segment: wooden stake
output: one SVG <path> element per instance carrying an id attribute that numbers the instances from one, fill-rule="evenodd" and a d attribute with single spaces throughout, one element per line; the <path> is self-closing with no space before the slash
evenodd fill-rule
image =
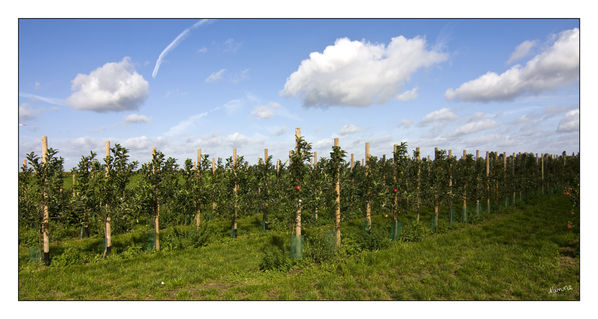
<path id="1" fill-rule="evenodd" d="M 370 168 L 368 162 L 370 158 L 370 143 L 366 141 L 365 146 L 365 156 L 366 178 L 368 178 Z M 371 208 L 369 195 L 366 201 L 366 218 L 368 230 L 371 228 Z M 370 191 L 369 189 L 368 192 Z"/>
<path id="2" fill-rule="evenodd" d="M 160 199 L 157 194 L 156 196 L 155 207 L 154 225 L 155 223 L 155 247 L 156 251 L 160 251 L 159 232 L 159 223 L 160 203 Z M 152 152 L 153 158 L 156 154 L 156 149 L 154 146 L 152 149 Z M 155 174 L 155 170 L 156 168 L 152 163 L 152 173 Z"/>
<path id="3" fill-rule="evenodd" d="M 264 230 L 268 230 L 269 229 L 268 210 L 268 197 L 264 202 L 264 207 L 265 207 L 263 215 L 264 223 Z M 264 150 L 264 164 L 265 166 L 268 162 L 268 150 L 266 147 Z M 268 184 L 268 176 L 266 176 L 264 183 L 264 188 L 267 196 Z"/>
<path id="4" fill-rule="evenodd" d="M 46 265 L 50 265 L 49 247 L 50 249 L 49 240 L 49 214 L 48 205 L 46 204 L 47 198 L 47 194 L 44 190 L 42 194 L 44 201 L 42 206 L 43 214 L 42 228 L 43 240 L 43 254 L 44 252 L 43 260 Z M 42 136 L 42 156 L 41 160 L 43 164 L 47 164 L 47 136 Z"/>
<path id="5" fill-rule="evenodd" d="M 487 150 L 486 155 L 486 179 L 487 197 L 487 212 L 490 213 L 490 190 L 489 171 L 490 173 L 489 164 L 489 160 L 490 160 L 489 156 L 489 152 Z"/>
<path id="6" fill-rule="evenodd" d="M 76 197 L 75 186 L 75 179 L 76 179 L 75 175 L 76 175 L 74 171 L 72 173 L 72 197 L 74 198 Z"/>
<path id="7" fill-rule="evenodd" d="M 337 178 L 335 182 L 336 200 L 335 219 L 336 241 L 336 248 L 340 247 L 341 243 L 341 238 L 340 223 L 341 219 L 340 204 L 340 164 L 337 170 Z M 339 146 L 339 140 L 338 138 L 334 138 L 334 146 L 337 147 Z"/>
<path id="8" fill-rule="evenodd" d="M 351 153 L 351 170 L 352 172 L 355 165 L 354 164 L 354 155 L 355 154 Z"/>
<path id="9" fill-rule="evenodd" d="M 396 227 L 398 220 L 398 191 L 393 193 L 393 216 L 394 226 L 395 228 L 393 232 L 393 236 L 392 240 L 394 241 L 397 240 L 396 233 Z M 398 187 L 397 184 L 397 179 L 396 172 L 398 164 L 397 152 L 398 146 L 399 145 L 395 144 L 393 146 L 393 162 L 394 168 L 393 177 L 394 187 Z"/>
<path id="10" fill-rule="evenodd" d="M 295 225 L 295 233 L 297 241 L 297 245 L 300 245 L 301 235 L 301 212 L 302 208 L 301 207 L 302 202 L 300 196 L 297 197 L 299 197 L 297 210 L 296 212 Z M 300 128 L 296 128 L 296 130 L 295 134 L 296 140 L 300 138 L 301 137 L 301 133 Z M 299 145 L 300 144 L 296 143 L 295 153 L 299 154 Z M 304 163 L 299 163 L 297 164 L 301 165 Z"/>
<path id="11" fill-rule="evenodd" d="M 420 216 L 421 203 L 420 190 L 420 185 L 421 181 L 420 176 L 421 169 L 420 162 L 421 158 L 420 153 L 420 147 L 417 147 L 416 150 L 417 156 L 416 161 L 417 159 L 417 169 L 418 167 L 417 174 L 417 205 L 416 209 L 417 209 L 416 223 L 419 224 Z"/>
<path id="12" fill-rule="evenodd" d="M 215 158 L 212 158 L 212 181 L 214 180 L 215 176 Z M 214 214 L 216 207 L 216 203 L 213 198 L 212 201 L 212 205 L 211 203 L 212 209 L 212 214 Z"/>
<path id="13" fill-rule="evenodd" d="M 464 185 L 463 190 L 464 188 L 463 195 L 463 215 L 462 222 L 467 223 L 467 182 L 465 182 Z M 463 150 L 463 154 L 462 159 L 466 164 L 466 160 L 467 154 L 466 150 Z"/>
<path id="14" fill-rule="evenodd" d="M 513 194 L 513 202 L 514 204 L 516 200 L 516 196 L 515 179 L 515 158 L 516 154 L 514 153 L 513 152 L 512 159 L 512 182 L 513 188 L 512 186 Z"/>
<path id="15" fill-rule="evenodd" d="M 233 237 L 236 238 L 237 236 L 237 226 L 238 206 L 237 193 L 238 189 L 238 185 L 236 181 L 233 189 L 234 201 L 234 206 L 233 227 Z M 237 151 L 235 147 L 233 150 L 233 173 L 236 179 L 237 173 Z"/>
<path id="16" fill-rule="evenodd" d="M 541 161 L 541 186 L 542 194 L 544 194 L 544 160 L 545 154 L 542 154 Z"/>
<path id="17" fill-rule="evenodd" d="M 106 212 L 105 223 L 105 237 L 106 245 L 103 257 L 110 255 L 111 251 L 111 224 L 109 208 L 108 203 L 106 203 L 105 208 Z M 109 157 L 110 155 L 110 143 L 109 141 L 105 141 L 105 157 Z M 106 169 L 106 177 L 110 176 L 109 175 L 109 167 L 107 164 Z"/>
<path id="18" fill-rule="evenodd" d="M 201 148 L 198 148 L 197 151 L 196 172 L 196 177 L 199 181 L 201 169 Z M 196 203 L 196 208 L 197 210 L 195 218 L 195 224 L 198 229 L 200 227 L 201 219 L 201 209 L 199 200 L 197 200 Z"/>
<path id="19" fill-rule="evenodd" d="M 453 211 L 452 204 L 453 206 L 452 195 L 452 164 L 451 166 L 450 161 L 452 158 L 452 151 L 453 150 L 449 149 L 448 157 L 449 161 L 449 168 L 448 166 L 449 174 L 449 205 L 450 223 L 454 222 L 453 221 Z"/>

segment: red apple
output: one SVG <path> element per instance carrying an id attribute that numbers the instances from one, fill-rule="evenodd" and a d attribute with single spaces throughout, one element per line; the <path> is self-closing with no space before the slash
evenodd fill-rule
<path id="1" fill-rule="evenodd" d="M 300 188 L 300 185 L 298 185 L 294 188 L 297 190 L 300 190 L 301 186 Z"/>
<path id="2" fill-rule="evenodd" d="M 568 224 L 567 227 L 569 229 L 573 228 L 572 227 L 571 224 Z"/>
<path id="3" fill-rule="evenodd" d="M 394 190 L 393 188 L 393 193 L 397 193 L 398 190 L 395 188 Z"/>

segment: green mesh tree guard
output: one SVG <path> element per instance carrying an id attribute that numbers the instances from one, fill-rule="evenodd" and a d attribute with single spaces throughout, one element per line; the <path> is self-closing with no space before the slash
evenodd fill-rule
<path id="1" fill-rule="evenodd" d="M 266 218 L 262 217 L 261 226 L 261 230 L 264 231 L 266 230 L 265 219 Z"/>
<path id="2" fill-rule="evenodd" d="M 146 237 L 146 246 L 145 244 L 146 250 L 154 250 L 155 248 L 155 232 L 149 231 L 151 232 L 147 232 Z"/>
<path id="3" fill-rule="evenodd" d="M 432 218 L 431 224 L 432 232 L 435 232 L 436 230 L 436 219 L 434 215 Z"/>
<path id="4" fill-rule="evenodd" d="M 41 260 L 41 251 L 39 246 L 35 245 L 34 246 L 30 246 L 28 250 L 29 254 L 29 261 L 32 262 L 40 262 Z"/>
<path id="5" fill-rule="evenodd" d="M 468 209 L 469 208 L 465 207 L 463 209 L 462 221 L 463 223 L 467 223 L 468 221 Z"/>
<path id="6" fill-rule="evenodd" d="M 450 225 L 452 225 L 454 221 L 454 209 L 452 206 L 450 209 Z"/>
<path id="7" fill-rule="evenodd" d="M 510 203 L 508 202 L 510 202 L 509 197 L 506 197 L 505 200 L 505 208 L 508 208 Z"/>
<path id="8" fill-rule="evenodd" d="M 362 224 L 363 228 L 366 233 L 370 233 L 371 229 L 371 225 L 369 224 L 367 220 L 364 219 L 362 222 Z"/>
<path id="9" fill-rule="evenodd" d="M 397 221 L 393 221 L 392 223 L 391 232 L 391 241 L 397 241 L 400 239 L 400 235 L 403 227 L 403 225 L 401 222 Z"/>
<path id="10" fill-rule="evenodd" d="M 480 205 L 478 201 L 476 204 L 476 216 L 479 217 L 480 215 Z"/>
<path id="11" fill-rule="evenodd" d="M 235 227 L 233 226 L 231 226 L 230 236 L 233 238 L 236 238 L 237 236 L 237 230 L 233 228 Z"/>
<path id="12" fill-rule="evenodd" d="M 301 259 L 302 257 L 302 249 L 304 241 L 303 235 L 298 239 L 296 235 L 292 234 L 291 237 L 290 257 L 293 258 L 297 259 Z"/>

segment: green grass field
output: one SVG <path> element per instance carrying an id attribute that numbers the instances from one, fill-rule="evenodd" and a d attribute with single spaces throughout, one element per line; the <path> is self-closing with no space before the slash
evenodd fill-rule
<path id="1" fill-rule="evenodd" d="M 19 300 L 580 300 L 579 227 L 567 228 L 568 220 L 579 225 L 579 210 L 570 215 L 570 203 L 563 195 L 543 195 L 523 205 L 517 205 L 486 217 L 476 223 L 451 227 L 442 233 L 430 235 L 418 242 L 393 242 L 387 248 L 350 253 L 342 252 L 330 260 L 318 263 L 306 258 L 287 269 L 260 271 L 260 264 L 273 235 L 289 238 L 290 233 L 260 231 L 259 224 L 260 216 L 252 216 L 239 220 L 239 237 L 235 239 L 226 236 L 226 223 L 211 225 L 218 238 L 199 248 L 174 249 L 158 252 L 141 250 L 146 240 L 142 232 L 116 235 L 113 240 L 116 253 L 105 260 L 95 257 L 71 265 L 46 267 L 29 261 L 28 249 L 19 246 Z M 90 238 L 81 240 L 69 240 L 54 244 L 51 249 L 57 255 L 69 248 L 84 251 L 100 251 L 102 239 Z M 163 236 L 168 236 L 170 230 L 165 230 Z M 358 225 L 351 231 L 359 231 Z"/>

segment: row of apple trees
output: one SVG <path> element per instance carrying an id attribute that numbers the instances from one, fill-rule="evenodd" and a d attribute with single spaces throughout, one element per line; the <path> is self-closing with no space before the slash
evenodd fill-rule
<path id="1" fill-rule="evenodd" d="M 103 158 L 92 152 L 82 158 L 71 172 L 64 172 L 63 161 L 56 150 L 50 149 L 44 162 L 34 153 L 27 154 L 27 161 L 19 174 L 19 241 L 26 245 L 40 244 L 39 230 L 42 226 L 44 205 L 48 207 L 51 239 L 96 236 L 108 238 L 112 235 L 128 232 L 137 227 L 148 227 L 155 231 L 155 248 L 159 250 L 159 230 L 167 227 L 193 224 L 199 227 L 208 220 L 230 221 L 231 231 L 238 218 L 257 214 L 262 220 L 262 229 L 290 230 L 295 225 L 298 199 L 303 213 L 302 225 L 335 223 L 335 210 L 340 205 L 341 222 L 366 218 L 366 203 L 370 205 L 372 215 L 392 215 L 395 223 L 400 215 L 410 215 L 417 223 L 422 218 L 431 218 L 435 227 L 442 217 L 453 222 L 467 222 L 468 215 L 484 213 L 543 192 L 552 192 L 565 185 L 575 183 L 575 176 L 579 176 L 579 156 L 544 157 L 543 161 L 530 153 L 507 156 L 491 152 L 485 157 L 476 158 L 470 154 L 458 159 L 443 150 L 436 150 L 434 159 L 422 158 L 416 150 L 410 156 L 406 142 L 396 146 L 390 157 L 369 157 L 363 166 L 358 160 L 354 166 L 344 159 L 346 152 L 339 147 L 331 148 L 330 159 L 325 157 L 312 164 L 311 145 L 300 138 L 302 143 L 298 154 L 295 150 L 295 164 L 285 161 L 276 166 L 271 155 L 254 165 L 248 165 L 244 157 L 212 160 L 208 155 L 203 155 L 199 164 L 188 159 L 182 164 L 158 151 L 154 151 L 151 162 L 141 164 L 129 160 L 128 150 L 117 144 L 110 148 L 110 155 Z M 340 195 L 336 191 L 337 178 L 340 185 Z"/>

